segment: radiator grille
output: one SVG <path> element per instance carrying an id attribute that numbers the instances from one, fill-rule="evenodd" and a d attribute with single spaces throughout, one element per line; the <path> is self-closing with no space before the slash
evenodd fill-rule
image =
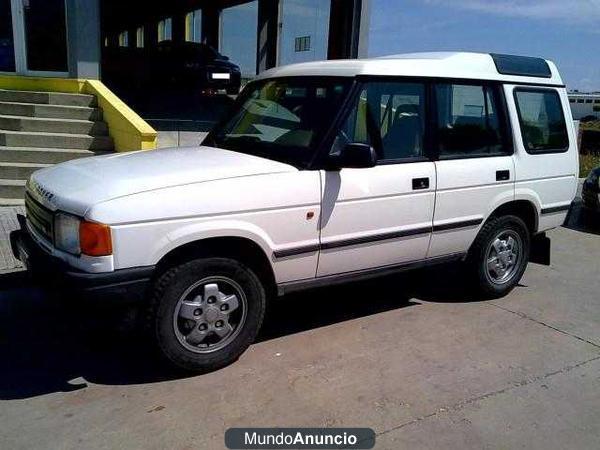
<path id="1" fill-rule="evenodd" d="M 30 194 L 26 191 L 25 198 L 25 203 L 27 219 L 31 225 L 33 229 L 50 242 L 53 242 L 53 212 L 32 198 Z"/>

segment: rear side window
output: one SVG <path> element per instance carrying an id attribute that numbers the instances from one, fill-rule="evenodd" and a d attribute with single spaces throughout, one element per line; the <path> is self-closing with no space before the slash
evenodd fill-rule
<path id="1" fill-rule="evenodd" d="M 515 98 L 524 146 L 528 153 L 535 154 L 567 151 L 569 143 L 566 125 L 561 102 L 558 92 L 554 90 L 544 89 L 515 89 Z"/>
<path id="2" fill-rule="evenodd" d="M 437 119 L 438 130 L 437 132 L 438 150 L 441 159 L 504 155 L 510 153 L 510 149 L 504 136 L 503 117 L 500 110 L 497 92 L 493 86 L 483 85 L 442 83 L 436 85 Z"/>

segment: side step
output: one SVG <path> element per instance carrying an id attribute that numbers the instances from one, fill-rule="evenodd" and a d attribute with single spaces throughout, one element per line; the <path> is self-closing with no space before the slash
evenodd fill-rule
<path id="1" fill-rule="evenodd" d="M 8 131 L 0 130 L 0 145 L 6 146 L 27 147 L 41 147 L 96 150 L 112 150 L 114 147 L 112 139 L 108 136 L 92 136 L 80 134 L 58 133 L 34 132 Z"/>
<path id="2" fill-rule="evenodd" d="M 102 113 L 100 109 L 90 107 L 72 106 L 50 105 L 27 103 L 18 103 L 4 102 L 0 101 L 0 115 L 22 116 L 29 117 L 50 118 L 97 121 L 102 120 Z"/>
<path id="3" fill-rule="evenodd" d="M 6 90 L 0 89 L 0 101 L 7 102 L 28 103 L 73 106 L 83 106 L 87 107 L 96 105 L 96 100 L 95 96 L 86 94 L 75 94 L 69 93 L 47 92 L 25 91 Z"/>
<path id="4" fill-rule="evenodd" d="M 60 133 L 71 133 L 101 135 L 108 135 L 108 126 L 103 122 L 97 122 L 84 120 L 45 118 L 4 115 L 0 115 L 0 130 L 19 131 L 32 131 Z"/>

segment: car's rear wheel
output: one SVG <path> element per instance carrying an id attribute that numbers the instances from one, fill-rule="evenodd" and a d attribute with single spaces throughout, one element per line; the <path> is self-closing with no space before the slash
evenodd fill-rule
<path id="1" fill-rule="evenodd" d="M 163 355 L 172 363 L 178 367 L 189 371 L 204 372 L 215 370 L 233 362 L 244 352 L 257 336 L 264 317 L 266 301 L 265 291 L 259 280 L 251 269 L 234 260 L 226 258 L 207 258 L 190 261 L 167 270 L 156 282 L 153 293 L 150 320 L 153 324 L 154 336 Z"/>
<path id="2" fill-rule="evenodd" d="M 485 297 L 494 298 L 501 297 L 508 294 L 519 282 L 525 271 L 529 260 L 530 244 L 530 233 L 524 222 L 518 217 L 510 215 L 490 218 L 480 231 L 470 250 L 468 258 L 468 265 L 477 291 Z"/>

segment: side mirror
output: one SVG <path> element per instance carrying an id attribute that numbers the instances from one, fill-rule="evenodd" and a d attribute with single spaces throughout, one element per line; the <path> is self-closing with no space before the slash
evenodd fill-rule
<path id="1" fill-rule="evenodd" d="M 338 160 L 338 164 L 340 168 L 367 168 L 374 167 L 377 163 L 377 156 L 375 150 L 371 145 L 359 143 L 349 143 L 342 150 Z"/>

